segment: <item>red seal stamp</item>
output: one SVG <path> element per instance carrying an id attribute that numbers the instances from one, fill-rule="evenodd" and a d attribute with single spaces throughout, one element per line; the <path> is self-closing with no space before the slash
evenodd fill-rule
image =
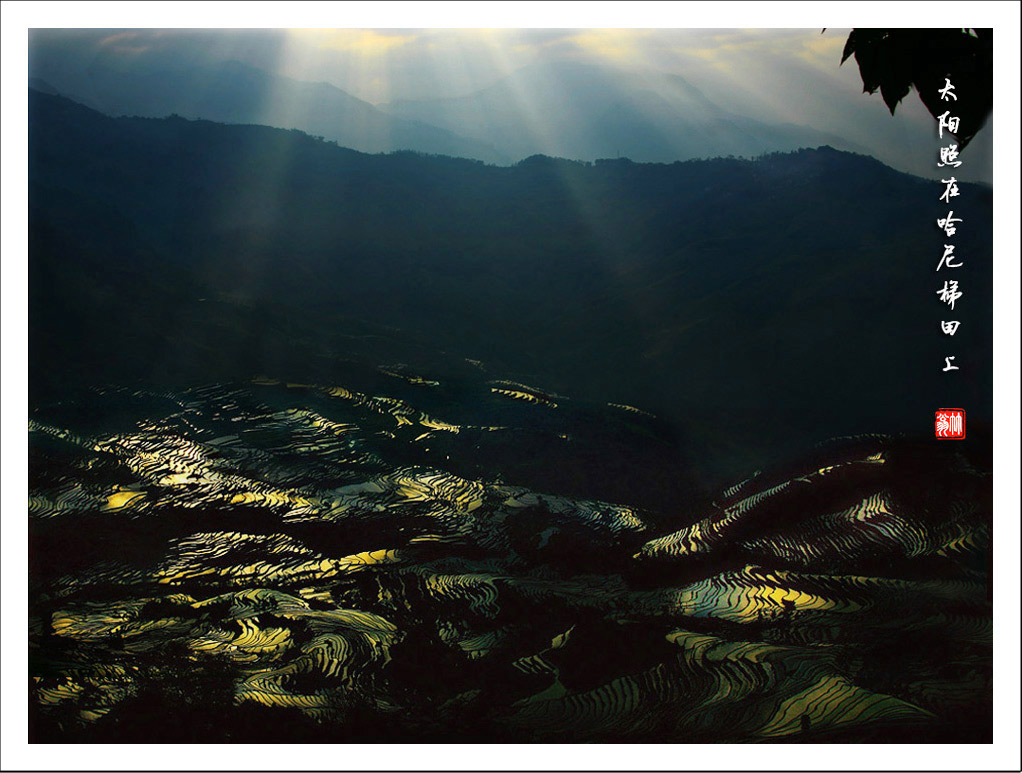
<path id="1" fill-rule="evenodd" d="M 965 439 L 965 411 L 961 409 L 941 409 L 935 412 L 935 437 L 941 439 Z"/>

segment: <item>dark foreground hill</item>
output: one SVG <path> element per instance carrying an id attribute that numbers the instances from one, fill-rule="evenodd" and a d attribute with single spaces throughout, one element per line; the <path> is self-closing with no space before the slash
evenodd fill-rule
<path id="1" fill-rule="evenodd" d="M 58 97 L 32 92 L 30 112 L 30 353 L 33 396 L 56 392 L 68 381 L 189 385 L 263 375 L 292 380 L 327 380 L 338 359 L 369 353 L 377 363 L 440 351 L 552 389 L 640 407 L 684 426 L 699 462 L 727 477 L 828 436 L 872 431 L 928 433 L 936 407 L 967 407 L 976 426 L 990 415 L 990 191 L 969 185 L 953 207 L 966 218 L 955 241 L 966 262 L 956 317 L 964 321 L 953 342 L 940 334 L 939 321 L 949 316 L 935 294 L 948 272 L 934 273 L 944 240 L 934 221 L 947 210 L 933 184 L 895 172 L 869 158 L 822 148 L 750 161 L 726 159 L 660 165 L 613 161 L 582 164 L 536 156 L 508 169 L 464 160 L 403 154 L 368 156 L 288 131 L 175 119 L 113 119 Z M 955 354 L 958 373 L 941 373 L 946 354 Z"/>

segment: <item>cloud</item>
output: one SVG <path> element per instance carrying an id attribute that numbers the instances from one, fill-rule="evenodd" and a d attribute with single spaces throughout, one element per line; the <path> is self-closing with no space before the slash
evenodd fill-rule
<path id="1" fill-rule="evenodd" d="M 406 45 L 418 39 L 419 34 L 387 30 L 334 29 L 330 30 L 310 29 L 308 30 L 289 30 L 288 34 L 297 38 L 317 48 L 353 53 L 363 56 L 385 55 L 397 47 Z"/>
<path id="2" fill-rule="evenodd" d="M 602 63 L 630 71 L 681 76 L 726 110 L 767 122 L 799 123 L 841 136 L 895 165 L 921 174 L 933 171 L 926 144 L 933 122 L 915 94 L 908 95 L 892 118 L 879 98 L 864 95 L 855 62 L 840 66 L 840 54 L 849 30 L 809 28 L 777 29 L 567 28 L 417 29 L 39 29 L 30 31 L 30 67 L 35 75 L 75 93 L 88 94 L 88 67 L 98 57 L 121 58 L 129 67 L 145 63 L 206 65 L 231 59 L 299 80 L 328 83 L 369 102 L 457 97 L 488 87 L 511 72 L 530 65 L 569 60 Z M 974 166 L 986 168 L 988 132 L 977 137 Z"/>

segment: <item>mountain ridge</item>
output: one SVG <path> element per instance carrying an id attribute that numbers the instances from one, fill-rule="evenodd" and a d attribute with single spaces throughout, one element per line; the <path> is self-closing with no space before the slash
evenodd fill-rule
<path id="1" fill-rule="evenodd" d="M 630 72 L 587 63 L 563 62 L 526 66 L 484 88 L 463 96 L 431 100 L 397 100 L 377 107 L 404 118 L 412 117 L 481 139 L 485 137 L 509 156 L 522 158 L 536 153 L 587 160 L 622 155 L 644 162 L 664 162 L 731 155 L 753 156 L 765 152 L 792 150 L 800 146 L 835 144 L 854 150 L 863 150 L 840 137 L 793 124 L 770 125 L 727 111 L 708 99 L 697 87 L 676 74 Z"/>
<path id="2" fill-rule="evenodd" d="M 404 149 L 470 158 L 504 166 L 536 153 L 586 160 L 624 155 L 648 163 L 732 155 L 749 156 L 829 143 L 860 152 L 861 148 L 833 135 L 793 124 L 770 125 L 722 109 L 681 76 L 665 73 L 635 73 L 595 65 L 569 62 L 523 68 L 467 96 L 434 100 L 403 100 L 372 105 L 325 81 L 299 81 L 233 60 L 191 66 L 158 60 L 129 67 L 110 57 L 93 60 L 85 76 L 63 85 L 61 72 L 37 65 L 55 92 L 112 116 L 165 117 L 172 114 L 227 123 L 266 125 L 298 129 L 365 152 L 387 152 Z M 540 120 L 553 128 L 539 130 Z"/>
<path id="3" fill-rule="evenodd" d="M 945 350 L 931 264 L 937 212 L 926 182 L 892 170 L 873 159 L 825 149 L 762 158 L 647 164 L 610 160 L 591 164 L 537 157 L 512 167 L 413 154 L 367 155 L 315 140 L 297 131 L 168 119 L 113 119 L 56 97 L 33 94 L 31 102 L 30 221 L 33 255 L 30 301 L 32 379 L 60 384 L 70 371 L 82 378 L 232 378 L 266 375 L 328 379 L 332 360 L 346 355 L 352 335 L 375 329 L 405 350 L 451 352 L 550 390 L 639 407 L 687 426 L 723 455 L 785 445 L 800 448 L 825 436 L 878 431 L 931 431 L 922 403 L 975 405 L 977 423 L 988 403 L 991 317 L 974 312 L 989 298 L 989 265 L 970 265 L 970 323 L 958 332 L 954 346 L 969 378 L 954 382 L 940 372 Z M 961 242 L 963 254 L 981 256 L 989 243 L 990 191 L 971 187 L 962 200 L 974 214 Z M 109 319 L 87 319 L 85 309 L 97 303 L 110 308 Z M 760 417 L 768 409 L 775 423 L 764 431 Z M 110 348 L 132 352 L 128 358 L 110 358 Z"/>
<path id="4" fill-rule="evenodd" d="M 78 94 L 75 89 L 55 89 L 62 95 L 112 116 L 166 117 L 172 114 L 226 123 L 268 125 L 286 129 L 295 128 L 368 152 L 384 152 L 401 149 L 475 157 L 488 161 L 504 160 L 493 148 L 443 129 L 386 115 L 370 104 L 326 82 L 305 82 L 281 76 L 232 60 L 210 65 L 161 65 L 145 68 L 119 69 L 96 63 L 90 70 L 92 94 Z"/>

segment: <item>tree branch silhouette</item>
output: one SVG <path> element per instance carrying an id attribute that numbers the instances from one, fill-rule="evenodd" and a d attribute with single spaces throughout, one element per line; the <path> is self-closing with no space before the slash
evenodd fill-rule
<path id="1" fill-rule="evenodd" d="M 914 86 L 927 110 L 936 118 L 948 110 L 961 121 L 955 135 L 961 149 L 965 148 L 986 122 L 992 110 L 992 29 L 852 29 L 844 47 L 841 64 L 853 55 L 858 65 L 865 93 L 873 94 L 879 89 L 886 105 L 893 116 L 896 107 Z M 939 92 L 945 85 L 946 77 L 954 84 L 957 101 L 942 101 Z"/>

